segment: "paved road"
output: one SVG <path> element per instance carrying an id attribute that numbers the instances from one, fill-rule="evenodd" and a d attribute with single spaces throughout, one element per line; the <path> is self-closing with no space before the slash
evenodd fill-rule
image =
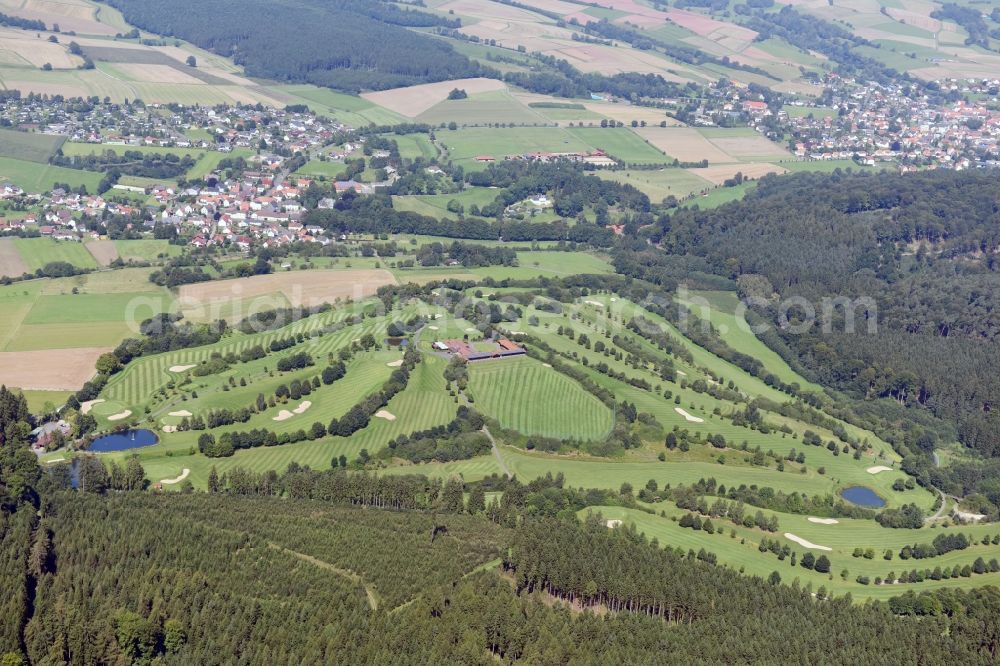
<path id="1" fill-rule="evenodd" d="M 925 522 L 930 523 L 940 519 L 942 514 L 945 510 L 947 505 L 947 496 L 940 489 L 936 489 L 939 494 L 941 501 L 941 505 L 935 514 L 927 518 Z"/>

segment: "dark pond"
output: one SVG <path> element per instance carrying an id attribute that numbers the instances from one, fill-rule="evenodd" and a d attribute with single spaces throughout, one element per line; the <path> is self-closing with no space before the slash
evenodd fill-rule
<path id="1" fill-rule="evenodd" d="M 147 429 L 140 429 L 126 431 L 105 436 L 94 441 L 88 451 L 99 453 L 115 452 L 150 446 L 158 443 L 158 438 L 155 433 Z"/>
<path id="2" fill-rule="evenodd" d="M 851 486 L 841 491 L 841 496 L 847 501 L 857 505 L 869 508 L 880 508 L 885 506 L 885 501 L 870 488 L 862 486 Z"/>

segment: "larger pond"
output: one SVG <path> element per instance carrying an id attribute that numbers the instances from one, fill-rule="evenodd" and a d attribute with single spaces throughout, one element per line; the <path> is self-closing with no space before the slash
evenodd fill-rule
<path id="1" fill-rule="evenodd" d="M 89 448 L 90 452 L 103 453 L 123 451 L 155 445 L 159 440 L 155 433 L 147 429 L 136 429 L 104 436 L 94 441 Z"/>
<path id="2" fill-rule="evenodd" d="M 854 504 L 868 508 L 882 508 L 886 504 L 884 500 L 870 488 L 863 486 L 851 486 L 841 491 L 841 496 L 846 500 Z"/>

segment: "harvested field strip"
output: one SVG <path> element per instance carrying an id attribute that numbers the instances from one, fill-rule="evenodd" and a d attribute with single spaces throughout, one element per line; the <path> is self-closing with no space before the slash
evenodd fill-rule
<path id="1" fill-rule="evenodd" d="M 108 266 L 113 261 L 120 258 L 114 241 L 110 240 L 99 240 L 97 241 L 91 241 L 85 244 L 85 248 L 89 251 L 96 261 L 102 266 Z"/>
<path id="2" fill-rule="evenodd" d="M 292 305 L 317 305 L 325 302 L 332 303 L 337 299 L 359 299 L 373 295 L 378 287 L 389 284 L 395 284 L 395 279 L 390 272 L 383 270 L 371 270 L 355 269 L 281 273 L 239 279 L 215 281 L 184 286 L 179 290 L 182 303 L 206 305 L 211 303 L 271 294 L 279 291 L 284 293 Z"/>
<path id="3" fill-rule="evenodd" d="M 5 276 L 16 277 L 20 276 L 28 271 L 28 266 L 23 259 L 18 249 L 14 238 L 0 238 L 0 276 Z"/>
<path id="4" fill-rule="evenodd" d="M 72 349 L 13 352 L 0 352 L 0 385 L 14 386 L 31 390 L 77 390 L 87 381 L 96 374 L 94 363 L 101 354 L 111 350 L 111 348 L 76 348 Z"/>

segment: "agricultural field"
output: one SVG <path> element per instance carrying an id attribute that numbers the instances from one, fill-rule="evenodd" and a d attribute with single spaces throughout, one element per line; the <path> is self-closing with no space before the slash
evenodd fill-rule
<path id="1" fill-rule="evenodd" d="M 670 161 L 653 141 L 645 140 L 627 128 L 603 128 L 523 127 L 519 128 L 467 128 L 454 131 L 440 132 L 437 137 L 439 145 L 445 149 L 451 159 L 467 168 L 481 168 L 481 164 L 474 159 L 478 156 L 489 156 L 499 160 L 506 156 L 538 152 L 587 152 L 602 150 L 614 158 L 633 164 L 664 164 Z"/>
<path id="2" fill-rule="evenodd" d="M 63 154 L 69 157 L 78 156 L 86 156 L 110 151 L 120 155 L 126 152 L 139 152 L 145 155 L 157 155 L 161 156 L 171 154 L 181 157 L 189 156 L 195 160 L 194 166 L 185 174 L 188 179 L 203 178 L 218 168 L 219 162 L 224 159 L 231 159 L 237 157 L 251 157 L 254 153 L 248 149 L 238 148 L 227 153 L 207 150 L 146 146 L 116 145 L 104 144 L 98 145 L 86 143 L 66 142 L 61 148 Z M 152 179 L 152 183 L 165 183 L 170 179 L 158 180 Z"/>
<path id="3" fill-rule="evenodd" d="M 648 196 L 652 202 L 658 203 L 671 196 L 682 199 L 694 194 L 708 190 L 712 187 L 712 183 L 699 176 L 691 170 L 672 168 L 665 168 L 657 170 L 627 171 L 602 171 L 597 174 L 600 178 L 634 186 Z"/>
<path id="4" fill-rule="evenodd" d="M 60 136 L 21 132 L 12 130 L 0 129 L 0 156 L 8 158 L 44 163 L 54 154 L 64 142 L 65 138 Z"/>
<path id="5" fill-rule="evenodd" d="M 73 188 L 86 187 L 88 192 L 96 192 L 103 177 L 101 173 L 59 167 L 37 162 L 23 160 L 0 156 L 0 182 L 11 182 L 28 192 L 50 192 L 57 183 L 68 184 Z"/>
<path id="6" fill-rule="evenodd" d="M 0 287 L 0 353 L 4 360 L 0 365 L 0 383 L 25 389 L 57 390 L 75 390 L 94 374 L 94 363 L 99 355 L 117 345 L 123 338 L 135 335 L 142 320 L 172 307 L 173 297 L 168 291 L 147 281 L 149 269 L 130 268 L 121 270 L 87 274 L 68 278 L 30 280 Z M 22 242 L 44 239 L 16 239 Z"/>
<path id="7" fill-rule="evenodd" d="M 78 268 L 97 268 L 97 263 L 93 256 L 89 253 L 83 243 L 72 241 L 57 241 L 50 238 L 20 238 L 15 240 L 15 246 L 29 272 L 33 272 L 43 267 L 50 262 L 66 262 Z"/>
<path id="8" fill-rule="evenodd" d="M 547 124 L 551 121 L 535 109 L 524 105 L 506 89 L 500 89 L 470 94 L 466 99 L 441 101 L 416 116 L 416 120 L 433 125 L 455 122 L 458 126 L 479 126 L 494 123 L 515 123 L 519 125 L 540 125 Z"/>
<path id="9" fill-rule="evenodd" d="M 453 201 L 462 206 L 465 214 L 469 214 L 469 210 L 474 205 L 480 208 L 491 203 L 496 199 L 498 192 L 488 188 L 470 187 L 462 191 L 450 194 L 393 196 L 393 207 L 398 210 L 410 211 L 442 219 L 458 219 L 458 214 L 448 210 L 448 204 Z"/>
<path id="10" fill-rule="evenodd" d="M 185 316 L 196 321 L 213 321 L 228 313 L 231 318 L 234 304 L 245 306 L 242 315 L 286 306 L 305 307 L 351 299 L 359 300 L 373 295 L 378 287 L 396 282 L 392 274 L 384 270 L 345 269 L 339 270 L 276 273 L 228 280 L 219 280 L 181 286 L 178 297 Z"/>

